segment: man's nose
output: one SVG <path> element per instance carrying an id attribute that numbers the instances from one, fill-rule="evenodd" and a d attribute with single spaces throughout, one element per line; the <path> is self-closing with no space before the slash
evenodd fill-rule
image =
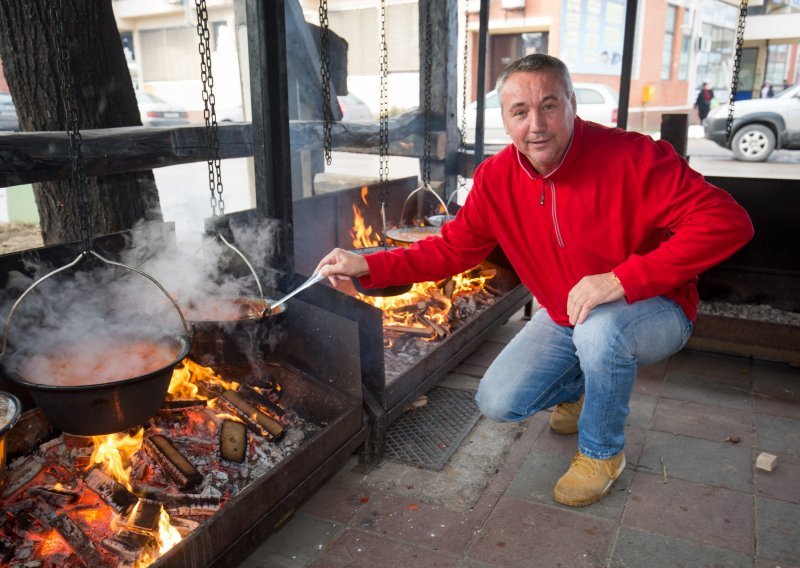
<path id="1" fill-rule="evenodd" d="M 530 132 L 537 132 L 545 129 L 544 124 L 543 117 L 542 113 L 535 111 L 529 111 L 529 121 L 528 128 Z"/>

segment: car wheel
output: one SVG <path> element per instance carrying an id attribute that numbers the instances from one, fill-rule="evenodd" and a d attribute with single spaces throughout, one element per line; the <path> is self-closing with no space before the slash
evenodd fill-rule
<path id="1" fill-rule="evenodd" d="M 756 162 L 765 161 L 769 156 L 775 147 L 775 137 L 772 131 L 768 127 L 757 124 L 751 124 L 740 128 L 733 137 L 732 148 L 735 158 L 742 161 Z"/>

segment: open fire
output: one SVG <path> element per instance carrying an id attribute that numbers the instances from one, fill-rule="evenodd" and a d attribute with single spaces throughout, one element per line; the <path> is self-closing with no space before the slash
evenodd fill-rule
<path id="1" fill-rule="evenodd" d="M 187 358 L 173 373 L 168 396 L 160 411 L 142 429 L 105 436 L 82 437 L 63 434 L 40 445 L 36 452 L 16 459 L 9 467 L 0 502 L 0 564 L 18 564 L 26 566 L 121 566 L 142 567 L 151 564 L 238 494 L 245 487 L 287 457 L 320 427 L 281 404 L 281 389 L 276 378 L 296 371 L 285 365 L 263 363 L 259 382 L 245 385 L 222 377 L 213 369 L 199 365 Z"/>
<path id="2" fill-rule="evenodd" d="M 425 346 L 425 342 L 434 342 L 445 338 L 461 324 L 483 308 L 492 305 L 501 292 L 488 284 L 496 274 L 496 268 L 480 266 L 472 270 L 437 282 L 416 283 L 409 292 L 398 296 L 384 297 L 355 294 L 359 299 L 382 310 L 383 318 L 384 346 L 386 350 L 387 375 L 391 375 L 401 367 L 431 350 L 432 346 Z M 354 222 L 350 233 L 354 248 L 364 248 L 379 246 L 383 239 L 380 234 L 366 223 L 359 204 L 353 203 Z M 364 186 L 361 191 L 361 201 L 367 206 L 368 189 Z"/>

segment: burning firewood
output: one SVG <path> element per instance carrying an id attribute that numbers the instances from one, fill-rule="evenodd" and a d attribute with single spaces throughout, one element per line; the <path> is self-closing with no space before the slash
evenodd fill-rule
<path id="1" fill-rule="evenodd" d="M 277 404 L 271 400 L 266 392 L 262 392 L 262 389 L 246 385 L 241 385 L 239 388 L 239 392 L 245 391 L 247 395 L 254 399 L 259 408 L 263 407 L 266 411 L 265 413 L 268 413 L 279 418 L 284 416 L 285 410 Z M 276 392 L 280 394 L 279 388 Z"/>
<path id="2" fill-rule="evenodd" d="M 174 516 L 189 516 L 193 517 L 202 516 L 209 516 L 218 510 L 221 504 L 221 498 L 217 496 L 194 494 L 171 494 L 166 496 L 163 502 L 163 506 L 170 514 L 171 518 Z"/>
<path id="3" fill-rule="evenodd" d="M 383 326 L 384 333 L 390 333 L 405 334 L 418 337 L 431 338 L 435 336 L 435 331 L 429 327 L 424 328 L 404 325 L 392 325 L 388 326 Z"/>
<path id="4" fill-rule="evenodd" d="M 13 462 L 6 473 L 6 478 L 3 493 L 3 498 L 8 498 L 19 490 L 42 470 L 44 462 L 43 459 L 37 456 L 28 456 L 18 459 Z"/>
<path id="5" fill-rule="evenodd" d="M 445 337 L 449 333 L 446 329 L 438 324 L 432 320 L 426 317 L 422 314 L 418 314 L 417 317 L 420 322 L 433 329 L 437 337 L 441 338 Z"/>
<path id="6" fill-rule="evenodd" d="M 247 443 L 247 432 L 246 427 L 243 423 L 225 419 L 220 428 L 220 454 L 223 459 L 239 463 L 243 463 L 246 457 Z"/>
<path id="7" fill-rule="evenodd" d="M 165 400 L 162 405 L 160 411 L 177 411 L 198 409 L 207 406 L 207 400 L 193 399 L 191 400 Z"/>
<path id="8" fill-rule="evenodd" d="M 43 522 L 56 529 L 73 550 L 82 564 L 88 568 L 94 568 L 98 566 L 102 566 L 104 562 L 102 557 L 88 536 L 65 514 L 58 514 L 51 509 L 42 501 L 39 507 L 37 507 L 34 514 Z"/>
<path id="9" fill-rule="evenodd" d="M 127 515 L 139 500 L 135 495 L 131 493 L 123 486 L 105 473 L 98 467 L 94 467 L 85 478 L 86 485 L 96 492 L 103 500 L 110 507 L 116 512 L 123 515 Z"/>
<path id="10" fill-rule="evenodd" d="M 145 438 L 145 447 L 149 454 L 169 477 L 182 489 L 193 487 L 202 480 L 202 476 L 199 472 L 177 448 L 172 443 L 169 439 L 162 435 L 156 434 Z"/>
<path id="11" fill-rule="evenodd" d="M 283 437 L 284 433 L 284 429 L 281 424 L 256 408 L 237 392 L 230 390 L 226 390 L 218 400 L 233 412 L 241 417 L 252 427 L 263 434 L 268 440 L 277 441 Z"/>
<path id="12" fill-rule="evenodd" d="M 61 488 L 51 487 L 31 487 L 25 492 L 29 495 L 42 499 L 50 505 L 56 507 L 63 507 L 67 505 L 75 503 L 79 499 L 80 495 L 78 492 L 66 490 Z"/>
<path id="13" fill-rule="evenodd" d="M 157 547 L 157 540 L 150 535 L 138 533 L 123 529 L 112 537 L 101 541 L 102 546 L 112 552 L 120 559 L 120 566 L 135 566 L 139 560 L 148 550 Z"/>

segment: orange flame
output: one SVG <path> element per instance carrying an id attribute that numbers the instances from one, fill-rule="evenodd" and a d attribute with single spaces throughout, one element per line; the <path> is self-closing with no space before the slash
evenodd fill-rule
<path id="1" fill-rule="evenodd" d="M 237 390 L 239 386 L 238 382 L 225 380 L 211 368 L 200 365 L 187 357 L 174 369 L 168 391 L 173 399 L 206 400 L 210 398 L 200 393 L 196 383 L 202 380 L 209 383 L 219 385 L 222 390 Z"/>
<path id="2" fill-rule="evenodd" d="M 121 433 L 99 436 L 91 436 L 95 447 L 89 462 L 89 468 L 94 464 L 101 464 L 105 472 L 128 490 L 132 489 L 130 481 L 131 463 L 133 455 L 141 448 L 144 430 L 140 429 L 132 436 L 126 433 Z"/>
<path id="3" fill-rule="evenodd" d="M 367 202 L 368 189 L 366 185 L 361 187 L 361 198 L 363 202 L 366 206 Z"/>

